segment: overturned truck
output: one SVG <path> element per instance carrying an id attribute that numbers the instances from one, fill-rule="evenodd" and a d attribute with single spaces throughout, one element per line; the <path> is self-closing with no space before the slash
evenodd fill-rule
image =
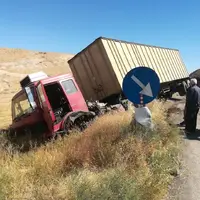
<path id="1" fill-rule="evenodd" d="M 71 130 L 75 128 L 82 130 L 87 127 L 88 123 L 94 120 L 98 116 L 110 110 L 108 109 L 114 109 L 117 107 L 107 107 L 104 103 L 103 105 L 97 102 L 86 102 L 76 82 L 71 74 L 57 75 L 59 76 L 49 77 L 43 72 L 32 73 L 28 75 L 20 82 L 21 86 L 21 90 L 12 98 L 12 124 L 10 125 L 9 134 L 10 137 L 19 137 L 26 134 L 31 134 L 32 137 L 39 135 L 45 139 L 54 137 L 60 134 L 62 135 L 67 133 Z"/>
<path id="2" fill-rule="evenodd" d="M 100 37 L 90 44 L 68 61 L 70 67 L 74 77 L 80 88 L 85 99 L 96 99 L 103 102 L 108 102 L 106 101 L 114 102 L 119 98 L 125 99 L 122 89 L 122 85 L 123 79 L 128 71 L 136 67 L 142 66 L 149 67 L 156 71 L 160 79 L 161 85 L 159 96 L 170 98 L 174 93 L 178 92 L 181 96 L 185 95 L 189 80 L 189 75 L 180 54 L 179 50 L 135 43 L 118 40 L 104 37 Z"/>
<path id="3" fill-rule="evenodd" d="M 34 135 L 37 133 L 42 134 L 44 138 L 51 138 L 60 134 L 67 133 L 75 127 L 81 130 L 87 127 L 90 122 L 98 116 L 113 109 L 128 110 L 127 100 L 122 91 L 122 85 L 123 79 L 128 71 L 135 67 L 142 66 L 149 67 L 156 71 L 160 79 L 161 85 L 160 96 L 171 97 L 173 93 L 178 92 L 181 96 L 185 95 L 190 79 L 186 68 L 178 50 L 135 43 L 100 37 L 68 61 L 72 74 L 66 74 L 52 77 L 48 77 L 45 73 L 41 72 L 30 74 L 20 81 L 21 89 L 12 99 L 12 123 L 9 131 L 11 135 L 27 133 Z"/>

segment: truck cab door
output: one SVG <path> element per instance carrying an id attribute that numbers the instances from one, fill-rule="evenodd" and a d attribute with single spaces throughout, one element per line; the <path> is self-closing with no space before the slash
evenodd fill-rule
<path id="1" fill-rule="evenodd" d="M 44 85 L 40 82 L 39 82 L 36 87 L 37 91 L 38 97 L 42 111 L 43 117 L 47 125 L 50 132 L 51 133 L 53 133 L 54 130 L 54 126 L 55 116 L 53 112 L 50 104 L 46 93 L 44 87 Z"/>
<path id="2" fill-rule="evenodd" d="M 84 111 L 88 111 L 88 108 L 84 98 L 79 88 L 74 79 L 70 78 L 71 79 L 68 79 L 60 81 L 60 82 L 65 93 L 67 97 L 69 103 L 72 110 L 73 111 L 81 110 Z"/>

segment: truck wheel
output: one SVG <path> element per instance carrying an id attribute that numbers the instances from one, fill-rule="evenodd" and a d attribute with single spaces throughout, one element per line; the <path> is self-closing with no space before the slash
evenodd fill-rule
<path id="1" fill-rule="evenodd" d="M 174 93 L 170 91 L 164 94 L 164 98 L 165 100 L 170 99 L 172 98 L 173 94 Z"/>
<path id="2" fill-rule="evenodd" d="M 181 87 L 179 88 L 179 92 L 178 90 L 180 96 L 184 96 L 187 92 L 187 84 L 184 80 L 181 84 Z"/>
<path id="3" fill-rule="evenodd" d="M 80 132 L 84 131 L 88 126 L 90 122 L 90 120 L 89 119 L 84 121 L 80 120 L 82 119 L 79 119 L 75 120 L 75 121 L 73 129 L 78 130 Z"/>
<path id="4" fill-rule="evenodd" d="M 65 135 L 68 134 L 66 135 L 70 134 L 71 129 L 72 131 L 73 126 L 73 122 L 71 120 L 67 119 L 64 121 L 63 130 L 64 134 L 62 135 Z"/>

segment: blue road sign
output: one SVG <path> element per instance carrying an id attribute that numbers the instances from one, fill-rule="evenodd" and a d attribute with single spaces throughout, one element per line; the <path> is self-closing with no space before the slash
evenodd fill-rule
<path id="1" fill-rule="evenodd" d="M 135 104 L 147 104 L 154 100 L 157 96 L 160 90 L 160 80 L 156 72 L 150 68 L 141 66 L 143 67 L 137 67 L 129 71 L 126 75 L 123 80 L 122 87 L 124 95 L 126 96 L 128 100 Z"/>

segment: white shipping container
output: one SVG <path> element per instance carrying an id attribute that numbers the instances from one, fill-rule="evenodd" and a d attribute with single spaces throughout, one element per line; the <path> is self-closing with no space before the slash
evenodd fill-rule
<path id="1" fill-rule="evenodd" d="M 165 83 L 183 79 L 188 78 L 189 74 L 188 73 L 185 65 L 181 57 L 179 50 L 175 49 L 166 48 L 134 43 L 101 37 L 100 37 L 68 61 L 69 65 L 74 76 L 82 92 L 85 99 L 96 99 L 100 100 L 110 95 L 122 92 L 121 91 L 122 83 L 124 77 L 128 71 L 136 67 L 140 66 L 144 66 L 149 67 L 156 71 L 160 79 L 160 83 Z"/>

